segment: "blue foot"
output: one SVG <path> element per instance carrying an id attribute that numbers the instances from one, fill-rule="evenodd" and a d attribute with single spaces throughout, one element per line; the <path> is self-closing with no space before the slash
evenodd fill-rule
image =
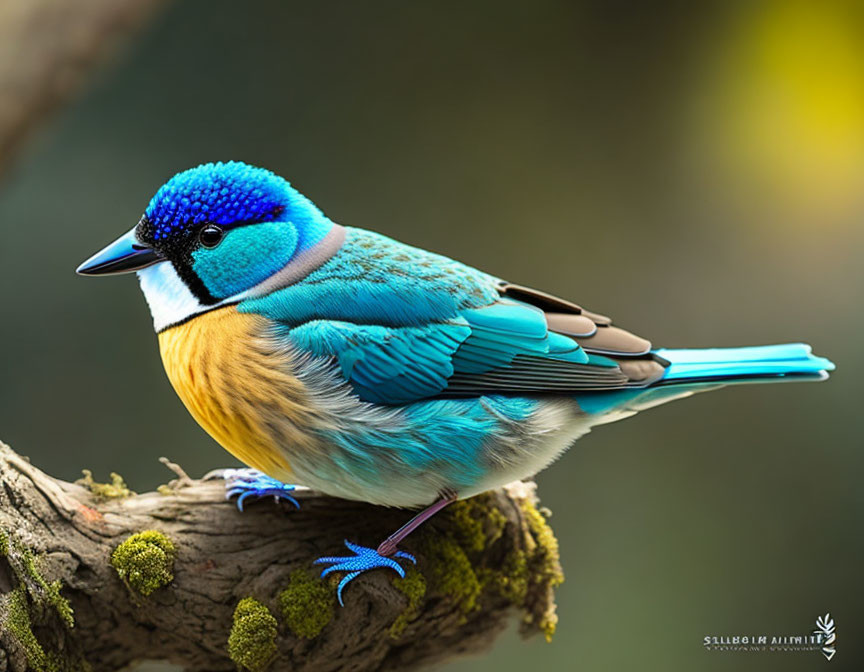
<path id="1" fill-rule="evenodd" d="M 401 558 L 406 559 L 416 564 L 415 556 L 403 551 L 396 551 L 389 557 L 380 555 L 375 549 L 360 546 L 345 540 L 346 547 L 353 552 L 354 556 L 342 556 L 322 557 L 316 560 L 314 564 L 328 564 L 332 565 L 322 571 L 321 578 L 335 571 L 347 572 L 338 585 L 337 595 L 340 605 L 344 606 L 342 598 L 342 591 L 352 580 L 365 571 L 378 568 L 390 568 L 397 572 L 403 579 L 405 575 L 404 569 L 392 558 Z"/>
<path id="2" fill-rule="evenodd" d="M 225 479 L 226 495 L 228 499 L 237 496 L 237 506 L 241 513 L 244 509 L 244 501 L 250 497 L 256 499 L 272 495 L 276 501 L 283 500 L 290 502 L 295 508 L 300 509 L 300 503 L 289 493 L 295 490 L 295 486 L 286 484 L 270 477 L 259 471 L 252 469 L 225 469 L 221 476 Z"/>

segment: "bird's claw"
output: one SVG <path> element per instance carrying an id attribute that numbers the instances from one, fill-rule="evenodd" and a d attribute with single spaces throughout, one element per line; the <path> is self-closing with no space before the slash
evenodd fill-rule
<path id="1" fill-rule="evenodd" d="M 397 550 L 390 556 L 384 556 L 378 553 L 376 549 L 361 546 L 345 540 L 345 546 L 355 554 L 351 556 L 334 556 L 317 558 L 314 564 L 330 564 L 321 572 L 321 578 L 333 572 L 347 572 L 340 582 L 337 589 L 337 597 L 340 605 L 344 606 L 342 595 L 343 590 L 352 580 L 365 571 L 378 568 L 389 568 L 394 570 L 400 577 L 404 578 L 406 572 L 394 558 L 406 559 L 415 564 L 416 560 L 412 554 Z"/>
<path id="2" fill-rule="evenodd" d="M 225 481 L 226 499 L 237 497 L 237 506 L 241 513 L 244 509 L 244 502 L 250 498 L 256 499 L 272 495 L 276 501 L 282 500 L 290 502 L 295 508 L 300 509 L 300 504 L 296 498 L 289 494 L 296 489 L 293 485 L 285 484 L 268 476 L 261 472 L 253 469 L 225 469 L 221 475 Z"/>

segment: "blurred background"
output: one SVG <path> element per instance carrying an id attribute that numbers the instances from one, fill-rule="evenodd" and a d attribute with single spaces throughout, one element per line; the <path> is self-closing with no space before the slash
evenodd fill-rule
<path id="1" fill-rule="evenodd" d="M 864 12 L 859 2 L 593 3 L 563 2 L 239 2 L 193 0 L 166 5 L 95 73 L 6 166 L 0 191 L 0 438 L 54 476 L 75 480 L 86 467 L 102 480 L 116 470 L 139 492 L 172 478 L 155 458 L 166 454 L 195 475 L 233 462 L 188 416 L 162 372 L 150 318 L 133 276 L 96 281 L 74 276 L 75 265 L 135 223 L 153 192 L 175 172 L 205 161 L 239 159 L 270 168 L 288 178 L 340 223 L 368 228 L 446 254 L 495 274 L 571 298 L 664 346 L 720 346 L 805 341 L 839 365 L 827 384 L 743 387 L 695 397 L 595 431 L 538 478 L 543 503 L 552 510 L 567 580 L 558 590 L 560 624 L 552 644 L 505 635 L 488 655 L 452 664 L 447 670 L 812 670 L 827 664 L 819 653 L 706 653 L 705 635 L 808 633 L 818 614 L 830 611 L 837 623 L 836 669 L 855 669 L 862 660 L 864 398 Z"/>

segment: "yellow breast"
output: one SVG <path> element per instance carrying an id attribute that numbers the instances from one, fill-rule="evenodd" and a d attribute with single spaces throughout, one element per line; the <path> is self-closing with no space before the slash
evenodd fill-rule
<path id="1" fill-rule="evenodd" d="M 262 336 L 267 324 L 261 316 L 238 313 L 234 307 L 226 307 L 197 316 L 186 323 L 167 329 L 159 334 L 160 351 L 166 372 L 175 390 L 193 417 L 218 443 L 246 464 L 280 480 L 290 481 L 291 468 L 286 455 L 288 447 L 302 448 L 309 440 L 305 395 L 302 384 L 290 373 L 290 362 L 266 346 Z"/>

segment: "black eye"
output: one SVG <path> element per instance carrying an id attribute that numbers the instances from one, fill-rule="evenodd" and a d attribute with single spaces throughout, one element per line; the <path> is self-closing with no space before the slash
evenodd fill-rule
<path id="1" fill-rule="evenodd" d="M 199 239 L 202 245 L 207 248 L 212 248 L 218 245 L 221 241 L 224 235 L 223 231 L 220 227 L 213 225 L 207 225 L 199 232 Z"/>

